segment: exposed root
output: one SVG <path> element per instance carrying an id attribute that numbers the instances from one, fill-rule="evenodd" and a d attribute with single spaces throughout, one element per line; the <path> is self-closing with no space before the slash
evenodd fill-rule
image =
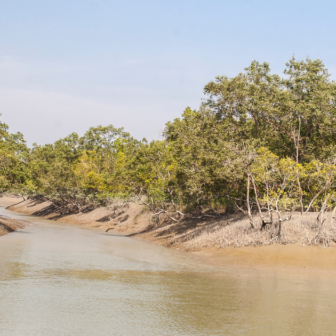
<path id="1" fill-rule="evenodd" d="M 264 246 L 274 244 L 290 244 L 297 243 L 303 245 L 315 245 L 324 247 L 336 245 L 336 224 L 329 213 L 322 224 L 317 222 L 316 217 L 317 213 L 304 213 L 301 217 L 301 213 L 293 213 L 291 219 L 287 221 L 282 221 L 281 226 L 281 232 L 279 229 L 280 222 L 276 221 L 274 224 L 265 226 L 261 231 L 262 223 L 259 222 L 256 215 L 253 219 L 256 228 L 252 228 L 248 218 L 242 219 L 238 214 L 232 215 L 228 218 L 209 222 L 184 222 L 169 224 L 154 228 L 142 236 L 147 241 L 156 241 L 175 248 L 186 250 L 200 250 L 206 248 L 215 248 L 219 249 L 229 246 L 234 247 L 257 246 Z"/>

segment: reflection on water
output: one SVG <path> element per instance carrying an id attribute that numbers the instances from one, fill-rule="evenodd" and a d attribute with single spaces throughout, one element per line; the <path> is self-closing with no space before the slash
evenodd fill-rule
<path id="1" fill-rule="evenodd" d="M 276 271 L 218 269 L 200 263 L 196 256 L 137 241 L 127 238 L 101 234 L 93 231 L 52 223 L 39 218 L 13 214 L 0 207 L 0 214 L 28 220 L 34 223 L 20 231 L 0 238 L 0 336 L 9 336 L 112 335 L 298 335 L 333 335 L 336 328 L 336 291 L 333 276 L 326 277 L 317 273 L 287 273 Z"/>

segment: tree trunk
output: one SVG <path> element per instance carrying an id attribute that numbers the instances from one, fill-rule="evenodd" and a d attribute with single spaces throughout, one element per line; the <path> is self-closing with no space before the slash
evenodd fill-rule
<path id="1" fill-rule="evenodd" d="M 250 171 L 248 167 L 248 174 L 249 174 L 253 185 L 255 196 L 256 201 L 260 218 L 261 220 L 261 230 L 265 228 L 267 224 L 272 224 L 273 222 L 272 210 L 270 213 L 270 221 L 265 221 L 264 217 L 261 210 L 260 204 L 258 198 L 258 194 L 257 190 L 252 173 Z"/>
<path id="2" fill-rule="evenodd" d="M 282 221 L 280 218 L 279 223 L 279 228 L 277 236 L 279 241 L 281 241 L 281 235 L 282 225 Z"/>
<path id="3" fill-rule="evenodd" d="M 249 196 L 250 186 L 250 178 L 249 169 L 248 167 L 247 178 L 247 197 L 246 195 L 247 201 L 247 205 L 248 215 L 251 227 L 254 228 L 253 217 L 252 219 L 250 204 Z"/>

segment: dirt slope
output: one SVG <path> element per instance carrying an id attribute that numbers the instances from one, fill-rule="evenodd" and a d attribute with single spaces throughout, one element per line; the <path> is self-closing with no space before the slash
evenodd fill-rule
<path id="1" fill-rule="evenodd" d="M 23 228 L 26 224 L 23 222 L 9 218 L 1 216 L 0 217 L 0 236 L 3 236 L 7 234 Z"/>
<path id="2" fill-rule="evenodd" d="M 125 234 L 129 234 L 139 232 L 143 230 L 147 227 L 149 219 L 142 206 L 137 204 L 131 204 L 127 211 L 116 216 L 112 214 L 107 208 L 101 207 L 87 212 L 67 215 L 63 215 L 56 211 L 55 208 L 51 202 L 44 202 L 32 199 L 28 199 L 7 207 L 7 209 L 13 211 L 29 215 L 37 216 L 52 220 L 89 227 L 97 228 L 102 231 L 110 230 L 124 233 Z"/>

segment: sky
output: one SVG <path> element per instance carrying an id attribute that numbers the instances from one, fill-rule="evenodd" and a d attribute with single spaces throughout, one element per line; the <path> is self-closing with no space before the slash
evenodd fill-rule
<path id="1" fill-rule="evenodd" d="M 187 106 L 196 109 L 200 106 L 204 86 L 218 75 L 235 76 L 254 60 L 270 63 L 272 72 L 282 74 L 286 63 L 294 53 L 295 59 L 318 58 L 323 60 L 333 79 L 336 79 L 336 1 L 262 0 L 121 0 L 39 0 L 0 0 L 0 106 L 1 120 L 9 125 L 11 132 L 22 132 L 29 145 L 51 143 L 74 132 L 82 135 L 90 126 L 111 125 L 123 128 L 140 141 L 145 136 L 148 140 L 159 139 L 166 123 L 180 116 Z"/>

